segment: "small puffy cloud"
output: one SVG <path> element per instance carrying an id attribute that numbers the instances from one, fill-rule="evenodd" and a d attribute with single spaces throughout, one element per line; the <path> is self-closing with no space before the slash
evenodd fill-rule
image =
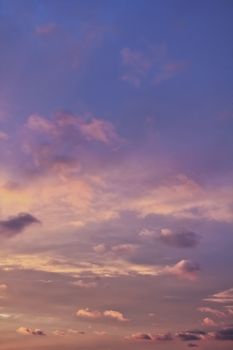
<path id="1" fill-rule="evenodd" d="M 91 319 L 95 319 L 108 318 L 122 322 L 128 321 L 121 312 L 113 310 L 107 310 L 103 312 L 95 310 L 90 310 L 87 308 L 85 309 L 81 309 L 77 311 L 76 316 L 82 318 Z"/>
<path id="2" fill-rule="evenodd" d="M 81 309 L 77 311 L 76 316 L 81 318 L 92 319 L 97 319 L 102 317 L 102 313 L 101 312 L 96 310 L 92 311 L 87 308 L 85 309 Z"/>
<path id="3" fill-rule="evenodd" d="M 204 300 L 206 301 L 220 303 L 229 303 L 233 302 L 233 288 L 232 288 L 216 293 L 209 297 Z"/>
<path id="4" fill-rule="evenodd" d="M 18 333 L 24 335 L 30 335 L 45 336 L 46 334 L 46 333 L 39 329 L 33 329 L 24 327 L 20 327 L 15 331 Z"/>
<path id="5" fill-rule="evenodd" d="M 186 248 L 191 248 L 197 246 L 199 242 L 199 236 L 195 233 L 191 231 L 189 231 L 175 232 L 167 228 L 163 228 L 160 232 L 159 237 L 160 240 L 165 244 L 170 246 Z"/>
<path id="6" fill-rule="evenodd" d="M 200 269 L 199 265 L 188 260 L 182 260 L 173 266 L 165 268 L 164 271 L 165 273 L 172 274 L 179 277 L 184 278 L 191 280 L 192 280 L 196 279 L 197 275 L 197 274 L 200 270 Z"/>
<path id="7" fill-rule="evenodd" d="M 214 339 L 219 340 L 225 341 L 223 340 L 233 341 L 233 327 L 225 327 L 227 328 L 220 329 L 217 331 L 213 333 L 213 335 Z"/>
<path id="8" fill-rule="evenodd" d="M 208 317 L 204 318 L 202 321 L 202 325 L 207 327 L 211 327 L 216 326 L 216 325 L 215 321 Z"/>
<path id="9" fill-rule="evenodd" d="M 119 321 L 123 322 L 128 321 L 121 312 L 116 311 L 112 310 L 108 310 L 104 311 L 103 315 L 106 317 L 117 320 L 118 321 Z"/>
<path id="10" fill-rule="evenodd" d="M 143 238 L 152 238 L 157 237 L 157 235 L 155 231 L 151 229 L 144 228 L 139 232 L 139 236 Z"/>
<path id="11" fill-rule="evenodd" d="M 137 333 L 131 335 L 125 338 L 128 340 L 135 340 L 148 341 L 152 341 L 153 339 L 153 338 L 150 334 L 146 333 L 139 333 L 141 332 Z"/>
<path id="12" fill-rule="evenodd" d="M 8 219 L 4 220 L 0 220 L 0 235 L 1 235 L 9 237 L 14 236 L 20 233 L 29 226 L 33 224 L 37 224 L 41 222 L 40 221 L 32 215 L 28 213 L 22 213 L 15 216 L 9 217 Z"/>
<path id="13" fill-rule="evenodd" d="M 206 307 L 199 307 L 198 310 L 203 313 L 208 313 L 220 318 L 222 318 L 226 317 L 226 314 L 225 313 L 214 308 Z"/>

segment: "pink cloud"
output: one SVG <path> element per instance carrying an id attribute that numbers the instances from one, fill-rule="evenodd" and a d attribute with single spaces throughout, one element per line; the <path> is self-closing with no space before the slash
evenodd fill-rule
<path id="1" fill-rule="evenodd" d="M 164 81 L 172 78 L 176 75 L 184 70 L 187 65 L 186 62 L 168 60 L 166 47 L 165 45 L 161 45 L 156 48 L 149 47 L 144 50 L 133 50 L 129 48 L 123 48 L 121 51 L 121 58 L 122 64 L 126 71 L 122 74 L 121 79 L 130 83 L 136 87 L 140 87 L 141 83 L 147 80 L 148 81 L 154 84 L 159 84 Z M 154 77 L 151 81 L 151 76 Z"/>
<path id="2" fill-rule="evenodd" d="M 106 317 L 117 320 L 118 321 L 124 322 L 129 320 L 127 319 L 126 319 L 122 313 L 117 311 L 111 310 L 108 310 L 104 311 L 103 315 Z"/>
<path id="3" fill-rule="evenodd" d="M 114 140 L 118 140 L 119 138 L 116 133 L 113 126 L 110 122 L 102 120 L 95 118 L 94 118 L 89 121 L 85 121 L 81 119 L 78 121 L 78 125 L 79 129 L 86 139 L 90 140 L 94 140 L 102 142 L 106 144 L 107 144 Z"/>
<path id="4" fill-rule="evenodd" d="M 183 278 L 191 280 L 195 280 L 197 276 L 197 274 L 200 270 L 200 269 L 199 265 L 188 260 L 181 260 L 173 266 L 169 267 L 171 266 L 165 268 L 164 271 L 165 275 L 166 273 L 170 274 Z"/>
<path id="5" fill-rule="evenodd" d="M 76 316 L 81 318 L 94 319 L 109 318 L 118 321 L 123 322 L 128 321 L 121 312 L 113 310 L 107 310 L 102 312 L 100 311 L 94 310 L 90 310 L 87 308 L 85 309 L 81 309 L 77 311 Z"/>
<path id="6" fill-rule="evenodd" d="M 232 288 L 225 290 L 221 292 L 216 293 L 209 297 L 204 300 L 207 301 L 219 303 L 229 303 L 233 302 L 233 288 Z"/>
<path id="7" fill-rule="evenodd" d="M 85 309 L 81 309 L 77 311 L 76 316 L 82 318 L 93 319 L 97 319 L 102 317 L 102 313 L 101 312 L 96 310 L 92 311 L 87 308 Z"/>
<path id="8" fill-rule="evenodd" d="M 216 326 L 216 325 L 215 321 L 208 317 L 204 318 L 202 321 L 202 325 L 207 326 L 205 327 L 209 327 Z"/>

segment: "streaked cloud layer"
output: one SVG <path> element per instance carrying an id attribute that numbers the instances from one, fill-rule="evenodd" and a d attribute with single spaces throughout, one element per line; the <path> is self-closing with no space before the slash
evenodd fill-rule
<path id="1" fill-rule="evenodd" d="M 228 0 L 199 2 L 173 1 L 75 1 L 0 1 L 0 67 L 1 71 L 0 92 L 0 350 L 98 350 L 138 350 L 155 347 L 162 350 L 196 348 L 204 350 L 231 350 L 233 345 L 233 314 L 232 247 L 233 243 L 232 84 L 232 5 Z"/>

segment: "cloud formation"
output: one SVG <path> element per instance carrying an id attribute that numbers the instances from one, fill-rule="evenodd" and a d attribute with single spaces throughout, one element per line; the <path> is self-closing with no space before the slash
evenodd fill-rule
<path id="1" fill-rule="evenodd" d="M 41 222 L 38 219 L 32 215 L 28 213 L 21 213 L 17 215 L 7 218 L 9 219 L 4 220 L 0 220 L 0 235 L 8 237 L 11 237 L 16 235 L 20 233 L 28 227 L 34 224 L 37 224 Z"/>
<path id="2" fill-rule="evenodd" d="M 233 327 L 227 327 L 225 328 L 219 329 L 219 330 L 213 333 L 214 339 L 218 340 L 227 341 L 233 341 Z"/>
<path id="3" fill-rule="evenodd" d="M 199 243 L 199 236 L 195 233 L 191 231 L 175 232 L 170 229 L 164 228 L 160 230 L 159 239 L 165 244 L 170 246 L 186 248 L 191 248 L 197 246 Z"/>
<path id="4" fill-rule="evenodd" d="M 182 260 L 173 266 L 169 267 L 168 267 L 163 271 L 166 273 L 171 274 L 179 277 L 184 278 L 191 280 L 195 280 L 197 277 L 198 272 L 200 271 L 200 267 L 199 264 L 191 262 L 192 261 L 186 260 Z"/>
<path id="5" fill-rule="evenodd" d="M 218 303 L 232 303 L 233 301 L 233 288 L 232 288 L 216 293 L 209 297 L 204 300 L 206 301 Z"/>
<path id="6" fill-rule="evenodd" d="M 81 309 L 76 312 L 76 316 L 81 318 L 92 319 L 100 319 L 107 318 L 122 322 L 128 321 L 128 319 L 124 317 L 124 316 L 121 312 L 113 310 L 106 310 L 102 312 L 100 311 L 94 310 L 90 310 L 87 308 L 85 309 Z"/>
<path id="7" fill-rule="evenodd" d="M 24 335 L 30 335 L 41 336 L 45 336 L 46 334 L 45 332 L 39 329 L 33 329 L 24 327 L 20 327 L 15 331 L 18 333 Z"/>

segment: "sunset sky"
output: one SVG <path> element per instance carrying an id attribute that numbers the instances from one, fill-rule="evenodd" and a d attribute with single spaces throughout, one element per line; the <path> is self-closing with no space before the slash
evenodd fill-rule
<path id="1" fill-rule="evenodd" d="M 233 350 L 233 84 L 233 0 L 0 0 L 0 350 L 182 350 L 192 348 L 203 350 Z"/>

